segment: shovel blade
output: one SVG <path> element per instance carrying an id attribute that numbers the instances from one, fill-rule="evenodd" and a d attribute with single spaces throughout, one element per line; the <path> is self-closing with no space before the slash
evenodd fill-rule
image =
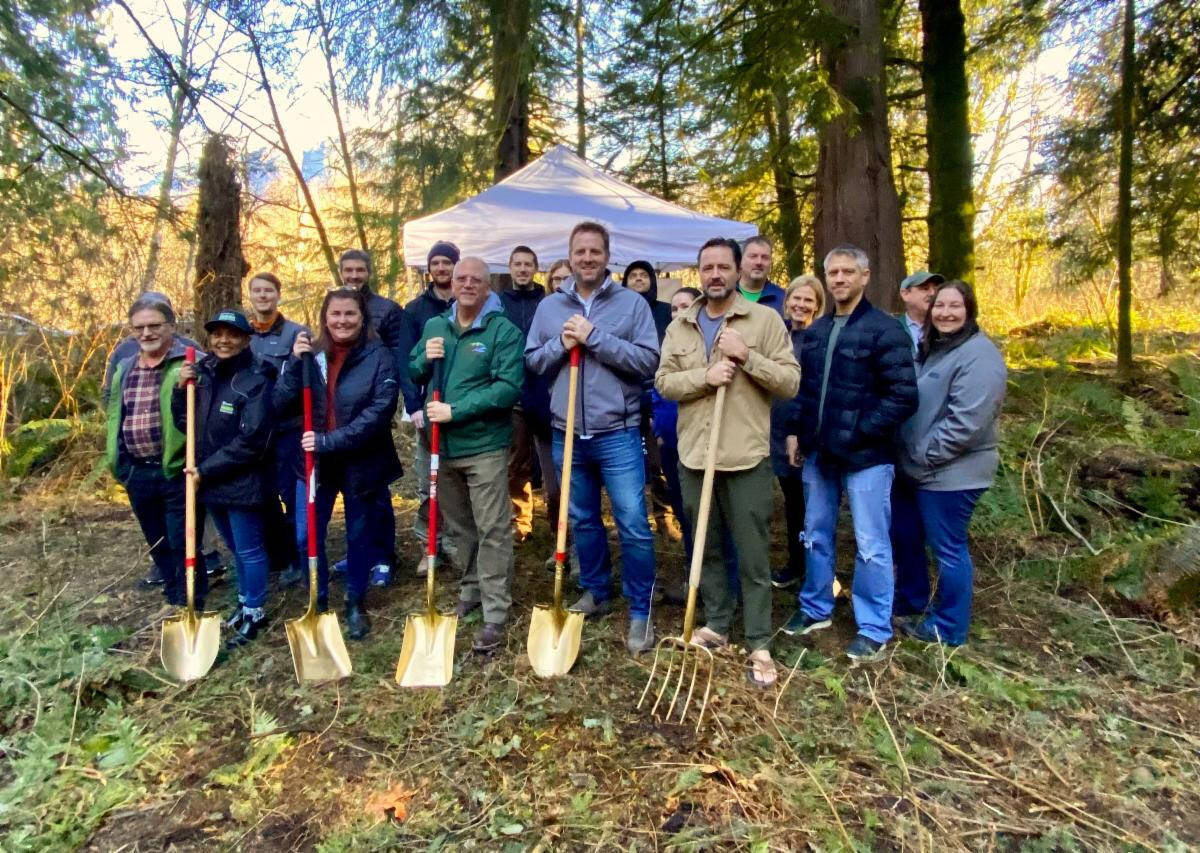
<path id="1" fill-rule="evenodd" d="M 180 681 L 186 682 L 198 679 L 209 672 L 220 649 L 220 615 L 214 612 L 197 612 L 189 610 L 180 615 L 163 620 L 161 635 L 161 659 L 164 667 L 170 675 Z"/>
<path id="2" fill-rule="evenodd" d="M 403 687 L 443 687 L 449 683 L 453 675 L 453 660 L 458 616 L 435 613 L 425 613 L 407 616 L 401 651 L 396 670 L 396 682 Z"/>
<path id="3" fill-rule="evenodd" d="M 563 610 L 545 606 L 535 606 L 531 616 L 527 647 L 528 656 L 533 669 L 540 678 L 551 678 L 567 674 L 573 666 L 578 656 L 585 617 L 583 613 Z"/>
<path id="4" fill-rule="evenodd" d="M 353 670 L 336 615 L 332 612 L 327 612 L 285 621 L 285 628 L 298 682 L 337 680 L 349 676 Z"/>

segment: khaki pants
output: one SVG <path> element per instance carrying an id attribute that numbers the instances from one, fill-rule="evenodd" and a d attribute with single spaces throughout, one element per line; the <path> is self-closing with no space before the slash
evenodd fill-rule
<path id="1" fill-rule="evenodd" d="M 745 644 L 751 651 L 768 648 L 772 633 L 770 566 L 769 561 L 769 522 L 773 508 L 773 474 L 769 460 L 765 459 L 752 468 L 741 471 L 715 473 L 703 558 L 701 583 L 707 626 L 721 635 L 730 636 L 737 601 L 735 592 L 739 579 L 742 599 Z M 696 522 L 704 472 L 690 469 L 681 464 L 678 469 L 685 507 L 690 518 Z M 737 554 L 739 577 L 733 577 L 722 557 L 723 532 L 728 529 Z"/>
<path id="2" fill-rule="evenodd" d="M 499 624 L 506 623 L 511 605 L 511 589 L 513 573 L 513 534 L 507 485 L 508 452 L 504 449 L 453 459 L 441 458 L 439 468 L 439 513 L 447 528 L 447 537 L 456 544 L 455 562 L 462 572 L 460 601 L 481 603 L 485 622 Z"/>

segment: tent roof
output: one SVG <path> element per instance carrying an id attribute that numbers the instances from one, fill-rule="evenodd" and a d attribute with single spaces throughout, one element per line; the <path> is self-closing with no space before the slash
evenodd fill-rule
<path id="1" fill-rule="evenodd" d="M 743 240 L 759 233 L 755 225 L 705 215 L 663 200 L 619 180 L 594 167 L 562 145 L 557 145 L 533 162 L 483 192 L 445 210 L 404 224 L 404 254 L 410 265 L 423 267 L 429 248 L 438 240 L 451 240 L 466 254 L 484 257 L 493 272 L 506 272 L 511 248 L 524 243 L 534 249 L 543 267 L 567 255 L 567 240 L 573 225 L 589 219 L 604 224 L 611 232 L 610 266 L 619 269 L 640 258 L 664 270 L 694 266 L 698 246 L 715 235 Z"/>

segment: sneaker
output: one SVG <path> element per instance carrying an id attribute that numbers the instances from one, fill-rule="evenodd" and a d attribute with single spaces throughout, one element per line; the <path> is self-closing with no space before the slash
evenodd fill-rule
<path id="1" fill-rule="evenodd" d="M 928 620 L 917 616 L 894 619 L 897 628 L 902 634 L 928 644 L 946 644 L 935 626 L 931 625 Z"/>
<path id="2" fill-rule="evenodd" d="M 344 558 L 332 564 L 331 571 L 336 574 L 344 574 L 348 569 L 348 558 Z"/>
<path id="3" fill-rule="evenodd" d="M 791 618 L 781 629 L 783 633 L 792 636 L 804 636 L 831 626 L 831 620 L 827 618 L 813 618 L 805 614 L 801 609 L 797 609 Z"/>
<path id="4" fill-rule="evenodd" d="M 771 583 L 774 588 L 788 588 L 796 585 L 799 579 L 797 575 L 789 569 L 773 571 L 771 575 Z"/>
<path id="5" fill-rule="evenodd" d="M 504 624 L 485 622 L 475 635 L 472 642 L 472 650 L 478 653 L 490 652 L 499 648 L 504 639 Z"/>
<path id="6" fill-rule="evenodd" d="M 145 586 L 150 587 L 158 585 L 162 585 L 165 581 L 164 577 L 160 569 L 156 564 L 152 564 L 147 574 L 141 583 Z"/>
<path id="7" fill-rule="evenodd" d="M 856 662 L 870 662 L 878 659 L 886 643 L 876 642 L 860 634 L 850 642 L 846 649 L 847 657 Z"/>
<path id="8" fill-rule="evenodd" d="M 243 619 L 245 614 L 244 607 L 240 601 L 235 604 L 222 623 L 222 627 L 232 630 L 236 630 Z"/>
<path id="9" fill-rule="evenodd" d="M 479 601 L 470 601 L 460 600 L 456 606 L 456 614 L 459 619 L 464 619 L 475 610 L 480 608 L 481 604 Z"/>
<path id="10" fill-rule="evenodd" d="M 583 613 L 587 619 L 597 618 L 607 614 L 612 610 L 611 600 L 596 601 L 591 591 L 585 591 L 581 597 L 569 608 L 569 610 Z"/>
<path id="11" fill-rule="evenodd" d="M 376 587 L 387 587 L 390 583 L 391 577 L 390 573 L 391 569 L 390 565 L 385 563 L 381 563 L 372 568 L 370 576 L 370 585 Z"/>
<path id="12" fill-rule="evenodd" d="M 226 649 L 231 650 L 241 647 L 256 639 L 265 628 L 269 621 L 262 609 L 258 608 L 256 613 L 249 610 L 243 610 L 243 614 L 237 625 L 236 629 L 226 644 Z"/>
<path id="13" fill-rule="evenodd" d="M 626 641 L 627 649 L 635 655 L 652 650 L 655 645 L 655 634 L 653 626 L 646 618 L 631 618 Z"/>

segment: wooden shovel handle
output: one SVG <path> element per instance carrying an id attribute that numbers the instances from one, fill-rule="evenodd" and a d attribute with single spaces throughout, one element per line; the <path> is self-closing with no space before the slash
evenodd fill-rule
<path id="1" fill-rule="evenodd" d="M 555 575 L 554 606 L 556 611 L 561 609 L 563 580 L 563 566 L 567 559 L 566 548 L 571 477 L 578 382 L 581 360 L 581 347 L 576 346 L 571 349 L 563 460 L 560 482 L 560 495 L 555 548 Z"/>
<path id="2" fill-rule="evenodd" d="M 694 529 L 694 539 L 688 581 L 688 594 L 685 615 L 683 637 L 685 642 L 690 642 L 695 616 L 696 593 L 700 582 L 715 473 L 715 463 L 720 434 L 727 385 L 721 385 L 717 389 L 710 430 L 709 441 L 706 452 L 701 494 Z"/>

